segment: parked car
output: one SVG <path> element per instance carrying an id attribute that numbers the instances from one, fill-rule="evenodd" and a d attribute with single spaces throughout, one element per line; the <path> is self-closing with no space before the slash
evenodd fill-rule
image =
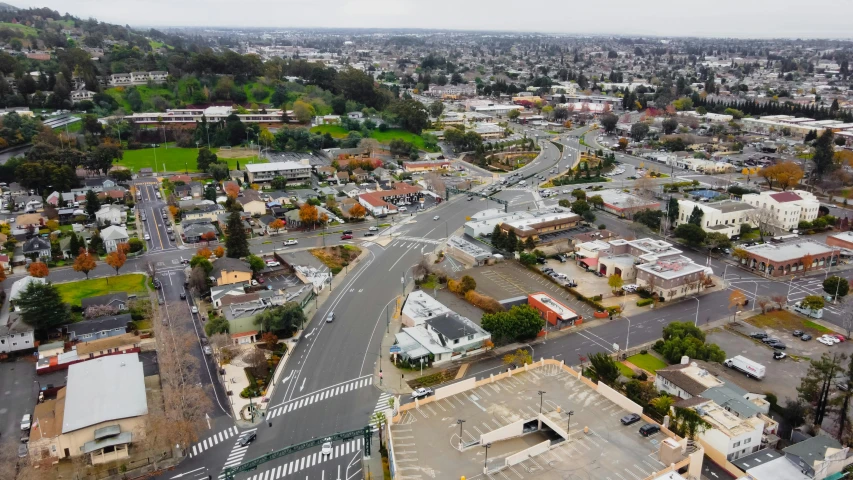
<path id="1" fill-rule="evenodd" d="M 371 232 L 374 232 L 379 230 L 377 226 L 372 226 L 367 229 Z"/>
<path id="2" fill-rule="evenodd" d="M 272 260 L 267 260 L 266 262 L 266 266 L 269 267 L 276 267 L 280 266 L 280 262 Z"/>
<path id="3" fill-rule="evenodd" d="M 191 311 L 193 314 L 197 314 L 199 311 L 197 306 L 193 306 L 191 307 Z"/>
<path id="4" fill-rule="evenodd" d="M 434 393 L 432 389 L 427 387 L 423 387 L 417 389 L 412 392 L 412 399 L 416 399 L 428 397 Z"/>
<path id="5" fill-rule="evenodd" d="M 764 340 L 762 339 L 768 338 L 768 334 L 764 332 L 752 332 L 750 335 L 751 338 L 760 339 Z"/>
<path id="6" fill-rule="evenodd" d="M 836 333 L 832 334 L 828 334 L 836 338 L 840 342 L 842 342 L 846 340 L 846 338 L 844 335 Z"/>
<path id="7" fill-rule="evenodd" d="M 800 336 L 801 341 L 807 341 L 812 339 L 812 336 L 808 334 L 804 334 Z"/>
<path id="8" fill-rule="evenodd" d="M 21 430 L 28 430 L 31 428 L 31 424 L 32 418 L 30 414 L 24 414 L 22 418 L 20 426 L 21 426 Z"/>
<path id="9" fill-rule="evenodd" d="M 777 342 L 772 342 L 768 344 L 771 347 L 775 349 L 779 349 L 783 350 L 786 349 L 786 345 L 780 341 L 775 341 Z"/>
<path id="10" fill-rule="evenodd" d="M 831 340 L 824 336 L 816 338 L 816 341 L 823 344 L 827 346 L 831 346 L 835 344 L 835 342 Z"/>
<path id="11" fill-rule="evenodd" d="M 648 437 L 657 433 L 661 430 L 657 425 L 651 424 L 646 424 L 639 428 L 639 433 L 644 437 Z"/>
<path id="12" fill-rule="evenodd" d="M 621 418 L 620 421 L 623 425 L 630 425 L 634 423 L 635 423 L 641 419 L 640 415 L 636 414 L 637 413 L 632 413 Z"/>
<path id="13" fill-rule="evenodd" d="M 23 458 L 27 456 L 28 454 L 28 446 L 23 443 L 18 445 L 18 456 L 19 458 Z"/>
<path id="14" fill-rule="evenodd" d="M 777 338 L 773 337 L 766 337 L 762 339 L 762 341 L 763 343 L 768 344 L 777 342 L 781 341 Z"/>
<path id="15" fill-rule="evenodd" d="M 181 292 L 179 295 L 181 300 L 185 300 L 186 298 L 186 294 L 185 292 Z"/>
<path id="16" fill-rule="evenodd" d="M 773 353 L 773 357 L 775 360 L 779 360 L 783 359 L 787 357 L 786 353 L 778 351 L 774 351 Z"/>
<path id="17" fill-rule="evenodd" d="M 144 238 L 146 241 L 150 241 L 151 239 L 150 235 L 147 232 L 145 235 L 144 233 Z"/>
<path id="18" fill-rule="evenodd" d="M 205 345 L 203 348 L 204 353 L 209 356 L 212 355 L 212 350 L 210 346 L 209 345 Z"/>
<path id="19" fill-rule="evenodd" d="M 799 337 L 803 335 L 805 333 L 801 330 L 795 330 L 793 333 L 793 334 L 795 337 Z"/>
<path id="20" fill-rule="evenodd" d="M 283 242 L 284 247 L 285 246 L 297 245 L 298 243 L 299 242 L 295 239 L 290 239 Z"/>

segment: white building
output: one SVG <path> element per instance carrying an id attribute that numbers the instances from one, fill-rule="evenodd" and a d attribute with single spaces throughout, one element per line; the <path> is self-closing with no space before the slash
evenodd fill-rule
<path id="1" fill-rule="evenodd" d="M 34 348 L 34 330 L 28 325 L 23 322 L 18 314 L 14 313 L 9 313 L 6 323 L 0 325 L 0 353 L 7 353 Z"/>
<path id="2" fill-rule="evenodd" d="M 780 192 L 764 191 L 758 194 L 748 194 L 743 196 L 742 200 L 760 210 L 761 215 L 769 215 L 771 225 L 784 230 L 796 229 L 800 221 L 806 221 L 810 222 L 817 218 L 819 211 L 819 202 L 812 193 L 800 190 Z"/>
<path id="3" fill-rule="evenodd" d="M 744 202 L 726 201 L 711 203 L 695 202 L 691 200 L 678 200 L 679 214 L 674 226 L 687 223 L 695 208 L 699 208 L 703 213 L 700 226 L 708 233 L 723 233 L 729 238 L 740 233 L 740 226 L 745 223 L 755 226 L 749 219 L 756 208 Z"/>
<path id="4" fill-rule="evenodd" d="M 246 172 L 250 183 L 260 183 L 269 182 L 276 177 L 282 177 L 286 179 L 288 183 L 301 183 L 310 179 L 311 171 L 310 161 L 306 158 L 299 161 L 293 161 L 277 162 L 258 164 L 251 164 L 245 165 Z"/>
<path id="5" fill-rule="evenodd" d="M 127 243 L 129 239 L 127 229 L 116 225 L 111 225 L 101 231 L 101 236 L 104 242 L 105 250 L 109 253 L 117 250 L 117 246 L 123 243 Z"/>
<path id="6" fill-rule="evenodd" d="M 95 213 L 98 225 L 104 226 L 108 222 L 112 225 L 118 225 L 126 222 L 127 215 L 125 207 L 113 204 L 108 204 L 106 205 L 102 205 L 100 209 Z"/>

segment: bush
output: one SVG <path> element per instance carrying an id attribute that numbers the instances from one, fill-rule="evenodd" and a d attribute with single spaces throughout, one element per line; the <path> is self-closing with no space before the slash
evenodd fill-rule
<path id="1" fill-rule="evenodd" d="M 469 290 L 465 295 L 466 301 L 488 313 L 493 313 L 500 312 L 505 310 L 503 306 L 498 301 L 491 297 L 479 293 L 473 290 Z"/>
<path id="2" fill-rule="evenodd" d="M 458 281 L 452 279 L 448 279 L 447 284 L 449 290 L 454 293 L 458 294 L 462 293 L 460 291 L 460 285 Z"/>
<path id="3" fill-rule="evenodd" d="M 641 356 L 642 355 L 645 355 L 649 352 L 645 349 L 644 349 L 640 351 Z"/>
<path id="4" fill-rule="evenodd" d="M 644 306 L 654 303 L 654 300 L 650 298 L 645 298 L 638 301 L 637 301 L 636 305 L 641 307 Z"/>

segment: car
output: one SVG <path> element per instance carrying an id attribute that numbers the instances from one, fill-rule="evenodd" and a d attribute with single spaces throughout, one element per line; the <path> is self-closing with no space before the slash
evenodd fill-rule
<path id="1" fill-rule="evenodd" d="M 332 446 L 330 442 L 326 442 L 322 444 L 321 451 L 321 455 L 330 455 L 332 452 Z"/>
<path id="2" fill-rule="evenodd" d="M 829 334 L 826 334 L 821 337 L 833 344 L 841 343 L 839 339 L 833 335 Z"/>
<path id="3" fill-rule="evenodd" d="M 379 230 L 380 229 L 376 226 L 373 226 L 369 227 L 368 231 L 373 232 L 375 232 Z"/>
<path id="4" fill-rule="evenodd" d="M 399 207 L 398 206 L 398 211 L 401 212 L 405 212 L 407 211 L 407 207 L 403 206 Z"/>
<path id="5" fill-rule="evenodd" d="M 285 246 L 297 245 L 298 243 L 299 242 L 295 239 L 290 239 L 283 242 L 284 247 Z"/>
<path id="6" fill-rule="evenodd" d="M 191 307 L 191 311 L 193 314 L 197 314 L 198 312 L 199 311 L 197 306 L 193 306 Z"/>
<path id="7" fill-rule="evenodd" d="M 805 333 L 801 330 L 796 330 L 793 332 L 793 336 L 798 337 L 800 337 Z"/>
<path id="8" fill-rule="evenodd" d="M 257 280 L 253 279 L 252 279 L 250 283 L 251 286 L 257 286 L 258 284 Z"/>
<path id="9" fill-rule="evenodd" d="M 238 445 L 245 447 L 252 443 L 256 438 L 256 432 L 252 432 L 245 435 L 238 440 Z"/>
<path id="10" fill-rule="evenodd" d="M 843 342 L 847 339 L 846 338 L 845 336 L 841 334 L 836 333 L 834 334 L 828 334 L 830 335 L 837 339 L 839 342 Z"/>
<path id="11" fill-rule="evenodd" d="M 173 229 L 171 225 L 169 225 L 166 227 L 166 231 L 169 233 L 172 233 L 173 231 Z"/>
<path id="12" fill-rule="evenodd" d="M 548 273 L 554 272 L 554 269 L 550 267 L 545 267 L 541 269 L 542 272 L 547 274 Z"/>
<path id="13" fill-rule="evenodd" d="M 762 342 L 766 344 L 775 343 L 781 341 L 777 338 L 773 337 L 766 337 L 762 339 Z"/>
<path id="14" fill-rule="evenodd" d="M 147 232 L 145 235 L 144 233 L 144 238 L 146 241 L 150 241 L 151 239 L 150 235 Z"/>
<path id="15" fill-rule="evenodd" d="M 623 425 L 630 425 L 637 422 L 641 419 L 640 415 L 636 414 L 637 413 L 632 413 L 621 418 L 620 421 Z"/>
<path id="16" fill-rule="evenodd" d="M 371 231 L 367 231 L 369 232 L 365 232 L 364 236 L 369 237 L 375 236 L 375 232 Z"/>
<path id="17" fill-rule="evenodd" d="M 162 284 L 158 279 L 154 279 L 153 284 L 155 289 L 159 290 L 162 288 Z"/>
<path id="18" fill-rule="evenodd" d="M 541 264 L 545 264 L 546 262 L 546 258 L 544 257 L 537 257 L 536 260 L 537 263 Z"/>
<path id="19" fill-rule="evenodd" d="M 266 262 L 266 266 L 269 267 L 276 267 L 280 266 L 280 262 L 272 260 L 267 260 Z"/>
<path id="20" fill-rule="evenodd" d="M 263 284 L 265 281 L 264 277 L 258 277 L 257 281 L 258 281 L 259 284 Z"/>
<path id="21" fill-rule="evenodd" d="M 346 240 L 351 239 L 354 237 L 350 234 L 343 234 L 345 235 L 341 235 L 341 240 Z"/>
<path id="22" fill-rule="evenodd" d="M 749 334 L 751 338 L 759 339 L 763 339 L 768 338 L 768 334 L 764 332 L 753 332 Z"/>
<path id="23" fill-rule="evenodd" d="M 168 236 L 169 240 L 174 242 L 175 241 L 175 237 L 173 233 L 169 233 Z"/>
<path id="24" fill-rule="evenodd" d="M 178 295 L 180 295 L 180 299 L 184 300 L 188 297 L 187 296 L 185 292 L 182 292 Z"/>
<path id="25" fill-rule="evenodd" d="M 786 349 L 786 345 L 780 341 L 775 341 L 777 342 L 772 342 L 768 344 L 771 347 L 775 349 L 779 349 L 783 350 Z"/>
<path id="26" fill-rule="evenodd" d="M 837 389 L 843 391 L 848 391 L 849 389 L 849 387 L 847 383 L 840 382 L 836 384 Z"/>
<path id="27" fill-rule="evenodd" d="M 190 261 L 189 259 L 184 259 L 182 258 L 180 262 L 180 263 L 184 265 L 187 265 L 191 262 Z"/>
<path id="28" fill-rule="evenodd" d="M 818 342 L 823 344 L 827 346 L 831 346 L 835 344 L 836 343 L 831 340 L 830 340 L 825 337 L 819 337 L 815 340 Z"/>
<path id="29" fill-rule="evenodd" d="M 475 198 L 472 196 L 468 196 L 467 199 L 467 201 L 471 201 Z"/>
<path id="30" fill-rule="evenodd" d="M 209 345 L 205 345 L 204 347 L 203 345 L 203 352 L 207 355 L 209 356 L 212 355 L 212 350 L 210 346 Z"/>
<path id="31" fill-rule="evenodd" d="M 22 443 L 18 445 L 18 456 L 19 458 L 23 458 L 27 456 L 28 454 L 28 449 L 27 445 Z"/>
<path id="32" fill-rule="evenodd" d="M 439 218 L 439 215 L 435 215 L 433 218 L 434 221 L 439 220 L 440 216 Z"/>
<path id="33" fill-rule="evenodd" d="M 31 424 L 32 418 L 30 414 L 24 414 L 22 418 L 20 426 L 22 431 L 31 429 Z"/>
<path id="34" fill-rule="evenodd" d="M 783 359 L 787 357 L 787 354 L 783 352 L 778 351 L 774 351 L 773 353 L 773 357 L 775 360 L 779 360 Z"/>
<path id="35" fill-rule="evenodd" d="M 660 427 L 656 425 L 652 424 L 646 424 L 639 428 L 639 433 L 644 437 L 648 437 L 654 435 L 660 431 Z"/>
<path id="36" fill-rule="evenodd" d="M 804 335 L 800 336 L 801 341 L 808 341 L 812 339 L 812 336 L 808 334 L 802 334 Z"/>
<path id="37" fill-rule="evenodd" d="M 432 389 L 427 387 L 422 387 L 413 391 L 411 395 L 412 399 L 418 399 L 428 397 L 434 393 Z"/>
<path id="38" fill-rule="evenodd" d="M 345 230 L 341 232 L 342 234 L 347 235 L 347 234 L 352 235 L 353 233 L 353 231 L 351 230 Z"/>
<path id="39" fill-rule="evenodd" d="M 335 316 L 334 312 L 329 312 L 326 317 L 326 322 L 329 323 L 333 322 L 335 320 Z"/>

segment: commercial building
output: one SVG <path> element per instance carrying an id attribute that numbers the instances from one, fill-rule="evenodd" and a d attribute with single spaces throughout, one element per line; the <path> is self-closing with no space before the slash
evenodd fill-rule
<path id="1" fill-rule="evenodd" d="M 589 194 L 592 196 L 597 195 L 601 196 L 604 203 L 602 207 L 606 212 L 616 215 L 622 218 L 629 218 L 636 212 L 648 209 L 656 210 L 660 208 L 660 203 L 653 199 L 644 198 L 634 194 L 615 189 L 606 189 Z"/>
<path id="2" fill-rule="evenodd" d="M 528 295 L 528 305 L 537 311 L 544 320 L 549 324 L 555 327 L 560 328 L 582 324 L 583 317 L 557 299 L 544 292 L 539 292 Z"/>
<path id="3" fill-rule="evenodd" d="M 421 188 L 402 182 L 395 184 L 393 189 L 387 190 L 379 190 L 358 195 L 359 203 L 373 215 L 380 215 L 397 213 L 397 206 L 403 202 L 410 203 L 419 202 L 421 195 Z"/>
<path id="4" fill-rule="evenodd" d="M 422 92 L 423 95 L 445 99 L 457 99 L 461 97 L 466 97 L 475 96 L 477 93 L 476 85 L 470 84 L 462 84 L 454 85 L 450 84 L 444 85 L 430 84 L 428 89 Z"/>
<path id="5" fill-rule="evenodd" d="M 834 247 L 838 247 L 853 252 L 853 231 L 848 231 L 831 234 L 827 237 L 826 241 L 827 245 Z"/>
<path id="6" fill-rule="evenodd" d="M 49 399 L 35 406 L 29 438 L 30 457 L 34 461 L 75 457 L 86 454 L 93 465 L 129 458 L 130 445 L 145 433 L 145 421 L 148 410 L 143 365 L 136 353 L 103 357 L 73 365 L 68 369 L 67 386 L 59 390 L 56 399 Z"/>
<path id="7" fill-rule="evenodd" d="M 802 271 L 825 267 L 829 264 L 836 264 L 842 249 L 813 241 L 799 241 L 801 242 L 774 244 L 763 244 L 745 248 L 748 254 L 747 258 L 741 260 L 742 264 L 748 268 L 764 273 L 770 276 L 781 276 Z"/>
<path id="8" fill-rule="evenodd" d="M 511 231 L 515 233 L 519 241 L 524 241 L 531 239 L 536 242 L 540 240 L 540 235 L 561 232 L 576 227 L 582 219 L 579 215 L 573 213 L 568 209 L 560 207 L 554 207 L 547 209 L 528 212 L 521 218 L 508 218 L 504 221 L 500 222 L 500 228 L 506 235 Z"/>
<path id="9" fill-rule="evenodd" d="M 721 233 L 730 238 L 734 235 L 739 235 L 741 224 L 748 224 L 752 227 L 756 226 L 751 220 L 755 207 L 747 203 L 734 201 L 725 201 L 710 203 L 697 202 L 683 199 L 678 201 L 679 209 L 677 218 L 673 226 L 688 223 L 694 208 L 699 208 L 703 213 L 700 226 L 708 233 Z"/>
<path id="10" fill-rule="evenodd" d="M 250 164 L 245 165 L 247 179 L 249 183 L 257 183 L 261 184 L 270 182 L 277 177 L 282 177 L 286 179 L 288 184 L 297 183 L 303 183 L 309 180 L 312 171 L 309 159 L 303 159 L 299 161 L 292 161 Z"/>
<path id="11" fill-rule="evenodd" d="M 445 160 L 443 161 L 429 161 L 407 162 L 403 162 L 403 169 L 407 172 L 426 172 L 438 170 L 444 170 L 449 169 L 451 165 L 450 161 Z"/>
<path id="12" fill-rule="evenodd" d="M 244 123 L 252 123 L 275 127 L 282 125 L 286 114 L 288 118 L 292 118 L 291 113 L 280 110 L 268 110 L 264 112 L 255 112 L 243 114 L 238 114 L 231 106 L 212 106 L 205 109 L 169 109 L 165 112 L 137 113 L 123 117 L 128 121 L 143 125 L 177 125 L 187 127 L 193 127 L 204 120 L 211 123 L 224 122 L 230 115 L 236 115 Z"/>
<path id="13" fill-rule="evenodd" d="M 447 254 L 468 265 L 477 266 L 484 265 L 489 259 L 493 257 L 491 252 L 458 236 L 452 236 L 447 243 Z"/>
<path id="14" fill-rule="evenodd" d="M 780 192 L 764 191 L 758 194 L 747 194 L 742 197 L 743 202 L 747 203 L 759 210 L 759 215 L 767 217 L 769 224 L 784 230 L 789 230 L 797 228 L 799 221 L 805 221 L 810 222 L 817 218 L 819 211 L 819 201 L 812 193 L 800 190 Z"/>

